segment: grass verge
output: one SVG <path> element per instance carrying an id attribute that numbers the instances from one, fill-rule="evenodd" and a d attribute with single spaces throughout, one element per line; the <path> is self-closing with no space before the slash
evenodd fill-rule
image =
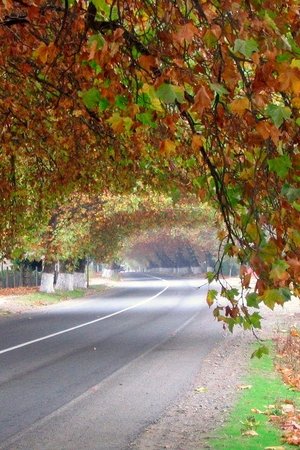
<path id="1" fill-rule="evenodd" d="M 59 303 L 63 301 L 68 300 L 87 297 L 88 296 L 103 292 L 108 288 L 105 286 L 93 286 L 86 289 L 76 289 L 72 291 L 56 291 L 55 293 L 51 294 L 36 292 L 23 296 L 21 300 L 22 304 L 31 306 L 48 305 Z"/>
<path id="2" fill-rule="evenodd" d="M 268 420 L 271 414 L 282 414 L 281 406 L 283 402 L 289 401 L 293 401 L 296 405 L 300 406 L 300 393 L 293 390 L 283 383 L 279 375 L 274 369 L 272 356 L 267 355 L 260 359 L 255 358 L 250 361 L 249 375 L 245 382 L 245 387 L 248 386 L 251 388 L 241 390 L 238 400 L 226 424 L 219 430 L 218 435 L 208 442 L 214 450 L 226 449 L 227 450 L 263 450 L 267 448 L 282 449 L 295 449 L 295 447 L 282 442 L 281 436 L 283 432 Z M 264 415 L 260 412 L 268 412 Z"/>
<path id="3" fill-rule="evenodd" d="M 105 285 L 95 285 L 85 289 L 76 289 L 72 291 L 57 291 L 52 294 L 42 293 L 37 290 L 33 292 L 31 288 L 27 294 L 25 287 L 22 291 L 22 294 L 13 295 L 6 297 L 5 303 L 0 308 L 0 317 L 7 317 L 15 313 L 25 312 L 27 309 L 56 304 L 68 300 L 87 297 L 93 295 L 101 294 L 109 288 Z"/>

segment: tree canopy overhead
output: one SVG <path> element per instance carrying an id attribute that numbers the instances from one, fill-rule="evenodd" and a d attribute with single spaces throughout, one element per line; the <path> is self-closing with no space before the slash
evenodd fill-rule
<path id="1" fill-rule="evenodd" d="M 19 219 L 18 198 L 25 197 L 46 185 L 53 187 L 50 198 L 62 191 L 87 186 L 101 190 L 106 185 L 116 186 L 122 192 L 148 184 L 155 188 L 169 190 L 175 200 L 182 192 L 192 192 L 219 208 L 225 226 L 218 236 L 223 241 L 225 253 L 238 257 L 243 265 L 241 273 L 245 289 L 250 284 L 245 265 L 250 265 L 257 275 L 256 292 L 249 299 L 249 305 L 256 306 L 262 301 L 271 307 L 288 299 L 290 287 L 298 296 L 300 284 L 300 186 L 299 128 L 300 124 L 300 22 L 298 1 L 240 0 L 134 0 L 52 1 L 1 0 L 0 36 L 2 52 L 0 56 L 0 94 L 2 197 L 1 208 L 3 225 L 8 237 Z M 234 314 L 249 317 L 247 308 L 237 311 L 235 298 L 228 294 Z"/>

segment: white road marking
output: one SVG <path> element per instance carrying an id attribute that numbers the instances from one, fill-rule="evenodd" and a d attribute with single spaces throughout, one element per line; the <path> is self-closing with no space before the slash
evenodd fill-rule
<path id="1" fill-rule="evenodd" d="M 34 340 L 28 341 L 12 347 L 4 349 L 0 351 L 0 355 L 29 345 L 45 340 L 82 328 L 93 324 L 110 318 L 130 310 L 138 307 L 156 298 L 165 292 L 170 286 L 167 286 L 157 294 L 147 299 L 128 307 L 110 314 L 94 320 L 60 331 L 49 335 L 38 338 Z"/>

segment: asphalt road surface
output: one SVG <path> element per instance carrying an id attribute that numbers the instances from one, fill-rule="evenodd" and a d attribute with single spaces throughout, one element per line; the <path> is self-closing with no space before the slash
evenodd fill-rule
<path id="1" fill-rule="evenodd" d="M 21 450 L 126 450 L 133 439 L 147 426 L 163 414 L 163 410 L 190 387 L 203 359 L 223 336 L 220 325 L 214 322 L 212 315 L 205 302 L 207 287 L 197 288 L 201 282 L 193 280 L 161 279 L 141 274 L 127 274 L 119 288 L 114 288 L 99 296 L 68 302 L 36 312 L 0 321 L 0 449 Z"/>

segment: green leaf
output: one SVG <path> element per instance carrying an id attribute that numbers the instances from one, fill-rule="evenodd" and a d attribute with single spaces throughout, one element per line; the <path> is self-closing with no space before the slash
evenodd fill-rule
<path id="1" fill-rule="evenodd" d="M 269 354 L 269 350 L 267 346 L 263 345 L 261 345 L 252 353 L 251 358 L 252 358 L 256 357 L 260 359 L 263 355 L 267 355 Z"/>
<path id="2" fill-rule="evenodd" d="M 281 289 L 267 289 L 260 298 L 261 298 L 265 305 L 269 307 L 269 308 L 273 310 L 276 304 L 284 304 L 285 301 L 287 301 L 287 292 L 282 290 L 284 288 L 279 288 Z"/>
<path id="3" fill-rule="evenodd" d="M 124 96 L 117 95 L 115 101 L 115 107 L 116 105 L 119 109 L 124 110 L 126 109 L 128 103 L 128 99 Z"/>
<path id="4" fill-rule="evenodd" d="M 283 155 L 276 158 L 270 159 L 268 162 L 269 169 L 277 174 L 280 178 L 284 178 L 287 176 L 288 172 L 292 167 L 292 163 L 290 157 L 287 155 Z"/>
<path id="5" fill-rule="evenodd" d="M 235 297 L 239 295 L 239 290 L 236 288 L 229 289 L 225 288 L 223 289 L 222 290 L 221 295 L 231 301 L 232 301 L 236 298 Z"/>
<path id="6" fill-rule="evenodd" d="M 142 113 L 136 114 L 136 117 L 142 124 L 147 125 L 153 128 L 156 128 L 157 126 L 156 122 L 153 121 L 153 116 L 151 112 L 144 112 L 146 113 Z"/>
<path id="7" fill-rule="evenodd" d="M 228 186 L 227 188 L 227 192 L 228 198 L 230 203 L 233 208 L 239 204 L 240 204 L 241 200 L 242 194 L 241 188 L 238 186 Z"/>
<path id="8" fill-rule="evenodd" d="M 258 312 L 254 312 L 253 314 L 249 315 L 249 319 L 253 327 L 257 329 L 261 329 L 261 321 L 262 317 L 261 316 Z"/>
<path id="9" fill-rule="evenodd" d="M 243 54 L 246 58 L 250 58 L 253 52 L 255 52 L 259 50 L 257 42 L 252 38 L 248 40 L 235 39 L 234 50 L 234 52 Z"/>
<path id="10" fill-rule="evenodd" d="M 106 98 L 102 97 L 101 97 L 99 101 L 98 105 L 100 112 L 102 112 L 106 110 L 109 106 L 109 102 Z"/>
<path id="11" fill-rule="evenodd" d="M 173 203 L 177 203 L 180 199 L 181 195 L 180 190 L 178 188 L 174 187 L 174 189 L 173 187 L 170 194 L 173 202 Z"/>
<path id="12" fill-rule="evenodd" d="M 114 6 L 112 7 L 104 0 L 92 0 L 92 2 L 95 6 L 97 8 L 98 12 L 101 12 L 104 17 L 109 18 L 112 20 L 117 20 L 119 17 L 118 13 L 118 9 Z"/>
<path id="13" fill-rule="evenodd" d="M 151 99 L 149 95 L 147 93 L 143 93 L 139 95 L 138 94 L 137 104 L 140 106 L 145 108 L 150 107 L 151 103 Z"/>
<path id="14" fill-rule="evenodd" d="M 282 186 L 281 194 L 287 198 L 289 202 L 293 202 L 300 199 L 300 188 L 296 188 L 288 184 L 284 184 L 283 188 Z"/>
<path id="15" fill-rule="evenodd" d="M 293 202 L 292 205 L 299 213 L 300 211 L 300 204 L 296 202 Z"/>
<path id="16" fill-rule="evenodd" d="M 184 99 L 184 89 L 181 87 L 166 83 L 162 83 L 157 90 L 157 95 L 160 100 L 164 103 L 169 104 L 175 103 L 176 99 L 179 103 L 183 103 Z"/>
<path id="17" fill-rule="evenodd" d="M 98 104 L 101 98 L 99 90 L 97 88 L 93 87 L 87 91 L 81 93 L 82 98 L 83 102 L 88 109 L 92 109 L 96 107 Z"/>
<path id="18" fill-rule="evenodd" d="M 215 279 L 216 275 L 214 272 L 207 272 L 206 274 L 206 278 L 207 278 L 209 283 L 210 283 Z"/>
<path id="19" fill-rule="evenodd" d="M 289 53 L 286 52 L 281 54 L 276 57 L 276 61 L 280 63 L 283 63 L 291 60 L 292 57 L 290 53 Z"/>
<path id="20" fill-rule="evenodd" d="M 246 295 L 247 305 L 247 306 L 255 308 L 259 308 L 259 298 L 257 294 L 255 293 L 249 293 Z"/>
<path id="21" fill-rule="evenodd" d="M 221 97 L 224 95 L 228 95 L 229 93 L 229 92 L 222 84 L 216 83 L 211 83 L 210 86 L 211 90 L 217 94 Z"/>
<path id="22" fill-rule="evenodd" d="M 285 120 L 290 118 L 291 116 L 291 112 L 290 108 L 274 104 L 269 104 L 266 109 L 266 111 L 267 115 L 271 118 L 276 127 L 279 128 Z"/>
<path id="23" fill-rule="evenodd" d="M 220 95 L 221 96 L 229 94 L 228 90 L 221 84 L 217 83 L 212 83 L 211 82 L 210 87 L 215 93 Z"/>
<path id="24" fill-rule="evenodd" d="M 282 297 L 283 299 L 284 297 L 284 301 L 290 301 L 291 299 L 291 293 L 289 289 L 290 288 L 279 288 L 279 291 Z"/>

